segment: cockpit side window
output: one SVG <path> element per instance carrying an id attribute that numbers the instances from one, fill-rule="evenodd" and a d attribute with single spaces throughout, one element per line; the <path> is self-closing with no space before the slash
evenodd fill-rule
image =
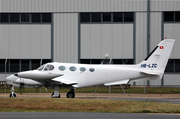
<path id="1" fill-rule="evenodd" d="M 43 65 L 41 66 L 36 70 L 41 71 L 44 67 L 45 65 Z"/>
<path id="2" fill-rule="evenodd" d="M 44 70 L 45 71 L 53 70 L 54 68 L 54 66 L 52 65 L 47 65 Z"/>

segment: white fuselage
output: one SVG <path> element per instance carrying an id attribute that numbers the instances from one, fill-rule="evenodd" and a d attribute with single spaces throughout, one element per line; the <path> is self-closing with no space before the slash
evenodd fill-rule
<path id="1" fill-rule="evenodd" d="M 65 79 L 73 82 L 77 82 L 78 83 L 72 86 L 77 87 L 83 87 L 95 85 L 103 84 L 111 82 L 120 81 L 126 79 L 134 79 L 144 77 L 148 75 L 141 74 L 140 68 L 136 65 L 92 65 L 84 64 L 58 63 L 47 63 L 54 66 L 54 69 L 52 70 L 51 71 L 42 69 L 43 70 L 39 71 L 35 70 L 31 72 L 42 72 L 46 73 L 57 74 L 61 75 L 61 74 L 63 75 L 59 77 L 62 79 Z M 65 68 L 65 70 L 63 71 L 59 69 L 60 66 L 64 66 Z M 71 71 L 70 68 L 71 67 L 75 67 L 76 70 L 75 71 Z M 39 79 L 38 81 L 43 83 L 43 79 Z M 85 68 L 85 72 L 84 70 L 82 71 L 79 69 L 84 68 Z M 94 71 L 90 71 L 93 67 Z M 26 78 L 28 78 L 27 76 Z M 31 76 L 32 78 L 32 75 Z"/>

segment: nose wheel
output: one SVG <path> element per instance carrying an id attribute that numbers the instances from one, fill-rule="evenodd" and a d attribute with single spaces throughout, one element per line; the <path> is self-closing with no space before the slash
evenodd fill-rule
<path id="1" fill-rule="evenodd" d="M 17 97 L 17 94 L 13 92 L 9 95 L 10 98 Z"/>
<path id="2" fill-rule="evenodd" d="M 11 94 L 9 96 L 10 98 L 17 97 L 17 94 L 13 91 L 15 91 L 14 88 L 14 86 L 12 86 L 11 89 Z"/>

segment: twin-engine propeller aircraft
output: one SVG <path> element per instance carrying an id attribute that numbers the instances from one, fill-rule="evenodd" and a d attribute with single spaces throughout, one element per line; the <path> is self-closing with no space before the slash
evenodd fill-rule
<path id="1" fill-rule="evenodd" d="M 149 56 L 143 60 L 140 64 L 132 65 L 113 65 L 109 64 L 103 65 L 78 64 L 70 63 L 60 63 L 54 62 L 45 64 L 40 67 L 36 70 L 20 72 L 10 76 L 6 78 L 12 85 L 12 91 L 14 88 L 14 86 L 18 86 L 22 84 L 26 86 L 32 86 L 36 87 L 43 86 L 47 88 L 54 88 L 54 92 L 51 97 L 60 97 L 59 91 L 59 87 L 63 87 L 71 89 L 70 90 L 67 94 L 67 98 L 74 98 L 75 96 L 75 88 L 79 88 L 84 87 L 104 84 L 105 86 L 112 85 L 128 84 L 130 81 L 139 80 L 152 80 L 161 79 L 163 75 L 171 52 L 175 41 L 175 39 L 166 39 L 162 41 L 161 41 L 155 49 L 151 52 Z M 16 95 L 13 91 L 10 95 L 10 97 L 16 97 Z"/>

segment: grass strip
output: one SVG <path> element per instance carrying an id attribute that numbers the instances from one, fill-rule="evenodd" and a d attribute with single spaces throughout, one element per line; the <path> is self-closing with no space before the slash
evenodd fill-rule
<path id="1" fill-rule="evenodd" d="M 180 88 L 175 88 L 159 87 L 146 87 L 146 94 L 180 94 Z M 141 94 L 139 93 L 144 93 L 144 87 L 132 87 L 129 89 L 124 89 L 126 93 L 136 93 Z M 93 93 L 96 89 L 96 87 L 87 87 L 85 88 L 80 88 L 76 89 L 76 93 Z M 112 86 L 111 88 L 111 92 L 114 93 L 124 93 L 120 86 Z M 33 93 L 40 92 L 40 89 L 36 90 L 38 89 L 32 88 L 24 88 L 24 91 L 22 92 L 29 93 Z M 97 91 L 95 92 L 100 93 L 107 93 L 109 92 L 109 88 L 107 87 L 99 87 Z M 65 88 L 60 88 L 60 93 L 66 93 L 70 90 Z M 47 93 L 45 89 L 45 88 L 42 87 L 41 90 L 42 93 Z M 20 93 L 20 89 L 19 88 L 15 88 L 15 92 L 18 93 Z M 0 88 L 0 93 L 5 93 L 4 88 Z M 54 92 L 54 89 L 48 89 L 49 94 L 50 93 Z M 10 93 L 10 89 L 7 89 L 6 92 L 9 93 Z"/>
<path id="2" fill-rule="evenodd" d="M 1 98 L 0 101 L 0 112 L 99 112 L 120 113 L 180 113 L 180 104 L 160 103 L 149 101 L 135 101 L 119 100 L 115 100 L 95 99 L 66 99 L 60 98 L 62 99 L 48 98 Z"/>

